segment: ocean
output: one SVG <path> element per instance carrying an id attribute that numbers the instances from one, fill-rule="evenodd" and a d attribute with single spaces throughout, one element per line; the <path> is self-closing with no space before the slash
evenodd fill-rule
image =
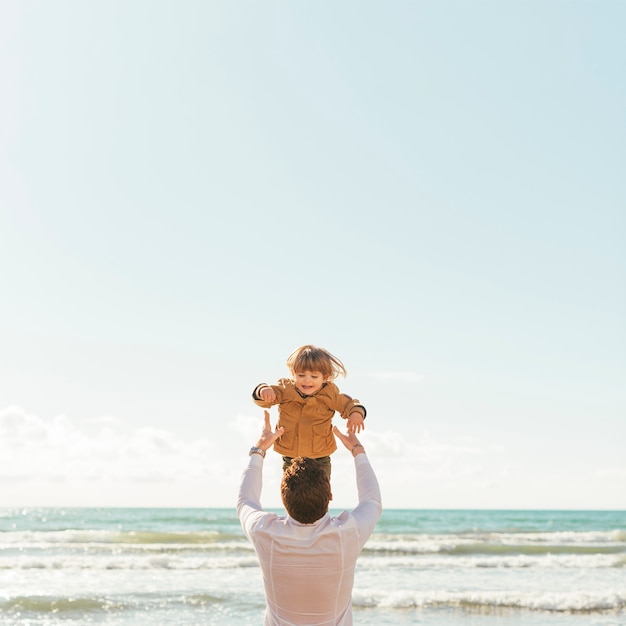
<path id="1" fill-rule="evenodd" d="M 355 625 L 497 626 L 626 626 L 626 512 L 603 511 L 390 510 L 386 510 L 358 560 L 353 596 Z M 29 508 L 0 510 L 0 625 L 102 624 L 113 625 L 212 625 L 237 626 L 262 624 L 264 605 L 261 575 L 253 549 L 242 533 L 234 509 Z"/>

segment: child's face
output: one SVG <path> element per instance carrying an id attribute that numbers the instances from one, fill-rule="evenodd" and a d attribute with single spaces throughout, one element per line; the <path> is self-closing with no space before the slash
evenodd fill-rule
<path id="1" fill-rule="evenodd" d="M 323 385 L 328 380 L 319 372 L 306 370 L 302 372 L 296 372 L 294 376 L 295 384 L 296 388 L 305 395 L 312 395 L 319 391 Z"/>

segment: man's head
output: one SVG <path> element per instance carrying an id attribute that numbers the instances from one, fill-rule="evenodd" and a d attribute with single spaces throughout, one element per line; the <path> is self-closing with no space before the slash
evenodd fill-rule
<path id="1" fill-rule="evenodd" d="M 328 475 L 322 466 L 314 459 L 306 457 L 294 457 L 290 466 L 284 472 L 281 484 L 281 493 L 283 504 L 287 512 L 292 518 L 301 523 L 310 524 L 318 520 L 327 513 L 329 504 L 332 497 Z"/>

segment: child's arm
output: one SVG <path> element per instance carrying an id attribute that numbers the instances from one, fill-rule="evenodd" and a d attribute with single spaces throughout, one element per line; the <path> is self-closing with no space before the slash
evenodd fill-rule
<path id="1" fill-rule="evenodd" d="M 365 407 L 357 400 L 346 394 L 340 392 L 333 382 L 333 386 L 336 393 L 335 400 L 335 410 L 340 413 L 341 417 L 347 420 L 347 429 L 349 433 L 360 433 L 364 428 L 364 420 L 367 413 Z"/>
<path id="2" fill-rule="evenodd" d="M 257 389 L 257 393 L 261 400 L 272 403 L 276 402 L 276 395 L 272 387 L 268 386 L 263 386 L 259 389 Z"/>
<path id="3" fill-rule="evenodd" d="M 258 405 L 264 408 L 268 408 L 277 402 L 277 392 L 269 385 L 262 383 L 255 388 L 252 395 L 254 402 Z"/>

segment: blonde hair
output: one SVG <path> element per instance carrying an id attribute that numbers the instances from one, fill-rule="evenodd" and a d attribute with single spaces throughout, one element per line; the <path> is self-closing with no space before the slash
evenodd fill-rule
<path id="1" fill-rule="evenodd" d="M 326 378 L 330 380 L 335 379 L 338 375 L 347 376 L 347 370 L 340 360 L 326 350 L 312 345 L 305 345 L 296 349 L 288 358 L 286 363 L 292 375 L 308 370 L 321 373 Z"/>

